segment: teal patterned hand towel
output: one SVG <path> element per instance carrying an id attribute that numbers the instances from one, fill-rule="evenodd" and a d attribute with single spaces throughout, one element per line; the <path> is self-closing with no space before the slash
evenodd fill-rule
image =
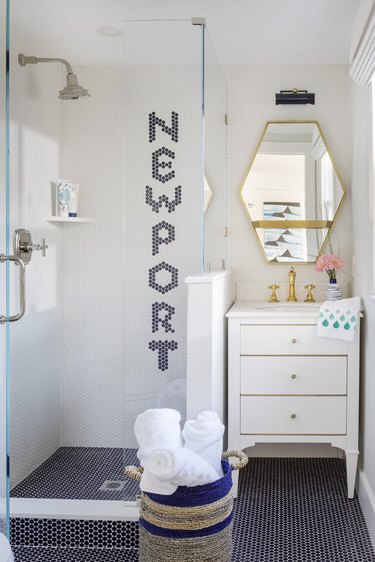
<path id="1" fill-rule="evenodd" d="M 343 299 L 336 301 L 326 301 L 321 305 L 319 313 L 317 335 L 320 337 L 326 337 L 350 341 L 354 340 L 355 334 L 355 329 L 358 322 L 358 316 L 361 306 L 360 297 L 354 297 L 347 299 Z"/>

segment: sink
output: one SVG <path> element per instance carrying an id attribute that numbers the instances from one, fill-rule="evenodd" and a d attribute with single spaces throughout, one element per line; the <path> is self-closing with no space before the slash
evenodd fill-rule
<path id="1" fill-rule="evenodd" d="M 308 311 L 313 312 L 317 312 L 320 307 L 320 303 L 301 303 L 295 302 L 297 303 L 264 303 L 254 306 L 254 309 L 261 310 L 270 310 L 284 312 L 304 312 Z"/>
<path id="2" fill-rule="evenodd" d="M 234 317 L 241 318 L 245 317 L 254 318 L 280 318 L 284 317 L 289 319 L 306 317 L 310 319 L 318 317 L 322 302 L 307 303 L 303 301 L 297 302 L 286 302 L 272 303 L 264 301 L 237 300 L 227 314 L 228 318 Z"/>

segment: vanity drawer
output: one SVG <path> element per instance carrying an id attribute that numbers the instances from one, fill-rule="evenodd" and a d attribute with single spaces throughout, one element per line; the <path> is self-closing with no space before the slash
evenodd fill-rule
<path id="1" fill-rule="evenodd" d="M 309 435 L 346 435 L 346 396 L 241 396 L 241 410 L 240 429 L 241 434 L 283 434 L 296 435 L 300 434 Z"/>
<path id="2" fill-rule="evenodd" d="M 347 369 L 347 356 L 241 356 L 241 394 L 298 395 L 308 394 L 321 395 L 346 395 L 347 383 L 346 373 Z"/>
<path id="3" fill-rule="evenodd" d="M 240 351 L 242 355 L 346 355 L 348 351 L 348 346 L 346 342 L 329 338 L 317 338 L 317 325 L 282 325 L 241 325 L 240 344 Z"/>

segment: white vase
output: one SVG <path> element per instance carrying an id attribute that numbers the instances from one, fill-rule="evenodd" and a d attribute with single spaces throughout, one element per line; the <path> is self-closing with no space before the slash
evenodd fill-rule
<path id="1" fill-rule="evenodd" d="M 325 290 L 325 296 L 327 301 L 331 301 L 340 300 L 342 297 L 342 287 L 336 283 L 335 279 L 333 283 L 332 280 L 327 286 Z"/>

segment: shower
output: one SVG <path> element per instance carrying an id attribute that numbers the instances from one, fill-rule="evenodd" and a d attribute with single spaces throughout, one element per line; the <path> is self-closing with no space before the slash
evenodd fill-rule
<path id="1" fill-rule="evenodd" d="M 65 100 L 69 100 L 78 99 L 82 97 L 90 97 L 88 91 L 78 84 L 77 76 L 73 72 L 71 65 L 64 59 L 58 58 L 40 58 L 33 56 L 26 56 L 23 54 L 18 54 L 18 61 L 21 66 L 25 66 L 28 64 L 33 64 L 42 63 L 59 62 L 65 65 L 67 69 L 67 84 L 59 93 L 59 99 Z"/>

